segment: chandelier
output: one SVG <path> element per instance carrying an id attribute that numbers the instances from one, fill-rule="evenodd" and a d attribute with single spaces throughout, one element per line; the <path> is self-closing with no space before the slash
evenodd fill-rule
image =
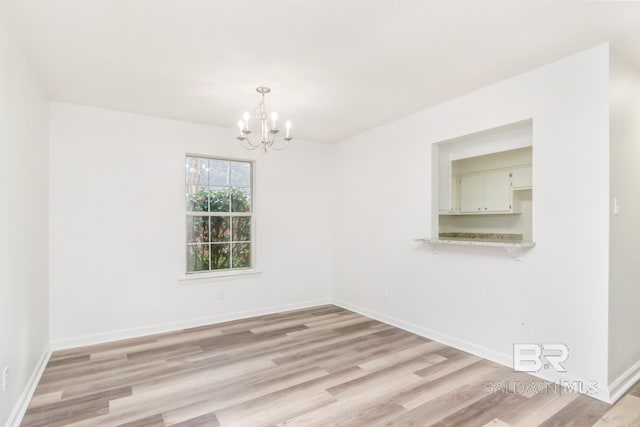
<path id="1" fill-rule="evenodd" d="M 245 112 L 243 115 L 243 119 L 238 122 L 240 133 L 237 138 L 245 149 L 252 150 L 260 148 L 265 152 L 271 149 L 278 151 L 284 150 L 292 139 L 290 135 L 291 131 L 291 122 L 287 121 L 285 125 L 286 133 L 284 137 L 278 135 L 280 131 L 277 127 L 278 116 L 276 112 L 272 112 L 270 116 L 271 120 L 271 127 L 269 127 L 267 110 L 265 104 L 265 95 L 269 93 L 271 89 L 267 87 L 259 87 L 255 90 L 262 96 L 255 110 L 254 117 L 260 121 L 261 127 L 261 136 L 259 141 L 252 142 L 249 138 L 249 134 L 253 132 L 249 128 L 249 113 Z"/>

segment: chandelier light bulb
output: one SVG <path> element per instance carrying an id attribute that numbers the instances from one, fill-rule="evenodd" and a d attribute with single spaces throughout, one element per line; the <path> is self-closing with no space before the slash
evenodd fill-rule
<path id="1" fill-rule="evenodd" d="M 249 115 L 246 111 L 243 115 L 244 122 L 245 126 L 245 129 L 248 129 Z"/>
<path id="2" fill-rule="evenodd" d="M 276 129 L 277 128 L 276 123 L 278 118 L 278 114 L 276 112 L 272 112 L 271 116 L 272 122 L 272 129 Z"/>
<path id="3" fill-rule="evenodd" d="M 292 125 L 291 121 L 287 121 L 286 124 L 286 138 L 290 138 L 290 132 Z"/>

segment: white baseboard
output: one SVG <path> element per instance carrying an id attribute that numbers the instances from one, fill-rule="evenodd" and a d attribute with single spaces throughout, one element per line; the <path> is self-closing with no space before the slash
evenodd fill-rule
<path id="1" fill-rule="evenodd" d="M 609 396 L 611 403 L 615 402 L 623 396 L 636 382 L 640 381 L 640 361 L 638 361 L 614 381 L 609 385 Z"/>
<path id="2" fill-rule="evenodd" d="M 53 340 L 52 345 L 53 350 L 60 350 L 110 342 L 120 340 L 145 336 L 155 334 L 169 332 L 189 328 L 210 325 L 230 321 L 300 309 L 329 304 L 331 304 L 331 298 L 323 298 L 295 303 L 272 306 L 238 312 L 215 315 L 198 318 L 139 327 L 76 337 Z"/>
<path id="3" fill-rule="evenodd" d="M 49 360 L 52 352 L 50 347 L 47 347 L 35 367 L 30 377 L 12 411 L 4 427 L 19 427 L 38 384 Z"/>
<path id="4" fill-rule="evenodd" d="M 594 386 L 592 390 L 587 393 L 590 388 L 591 381 L 589 381 L 571 376 L 565 373 L 561 373 L 553 371 L 542 371 L 538 372 L 534 372 L 528 373 L 531 375 L 546 381 L 553 383 L 561 384 L 569 386 L 580 387 L 579 383 L 582 383 L 580 392 L 585 395 L 601 401 L 605 403 L 612 404 L 610 396 L 609 388 L 605 385 L 598 383 Z"/>
<path id="5" fill-rule="evenodd" d="M 448 334 L 426 328 L 367 308 L 334 298 L 333 304 L 385 323 L 463 351 L 513 369 L 513 359 L 512 354 L 501 353 L 476 343 L 454 337 Z M 583 384 L 582 390 L 588 390 L 589 381 L 569 376 L 565 374 L 548 371 L 529 373 L 536 377 L 553 383 L 566 384 L 575 384 L 579 382 Z M 608 403 L 612 402 L 608 387 L 598 384 L 597 390 L 589 396 Z M 630 383 L 627 388 L 633 385 L 632 379 L 640 376 L 640 364 L 636 367 L 636 376 L 630 375 L 625 384 Z"/>
<path id="6" fill-rule="evenodd" d="M 480 345 L 464 340 L 456 338 L 450 335 L 426 328 L 420 326 L 379 312 L 338 299 L 334 299 L 333 303 L 336 305 L 382 322 L 446 345 L 478 356 L 496 363 L 507 366 L 512 367 L 512 359 L 511 355 L 501 353 Z"/>

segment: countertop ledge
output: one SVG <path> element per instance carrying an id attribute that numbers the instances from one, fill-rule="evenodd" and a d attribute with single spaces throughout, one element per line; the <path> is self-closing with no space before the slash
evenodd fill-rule
<path id="1" fill-rule="evenodd" d="M 493 241 L 478 239 L 462 239 L 458 238 L 450 239 L 441 239 L 419 238 L 414 240 L 419 243 L 438 244 L 455 245 L 478 246 L 500 247 L 507 248 L 530 248 L 535 246 L 535 242 L 529 241 Z"/>

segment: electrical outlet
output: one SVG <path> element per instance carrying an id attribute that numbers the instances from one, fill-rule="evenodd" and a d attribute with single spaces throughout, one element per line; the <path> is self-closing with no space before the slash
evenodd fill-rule
<path id="1" fill-rule="evenodd" d="M 2 375 L 3 391 L 7 391 L 6 390 L 8 386 L 8 379 L 9 367 L 5 367 L 3 370 Z"/>

